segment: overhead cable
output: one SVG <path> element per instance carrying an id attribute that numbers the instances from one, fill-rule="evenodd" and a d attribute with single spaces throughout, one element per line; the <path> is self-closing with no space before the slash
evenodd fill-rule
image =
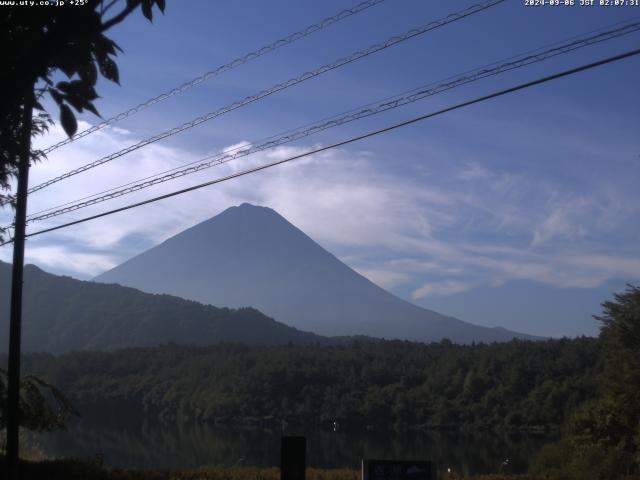
<path id="1" fill-rule="evenodd" d="M 260 171 L 305 157 L 362 140 L 456 110 L 531 87 L 574 74 L 611 63 L 640 54 L 640 49 L 635 49 L 624 53 L 608 57 L 601 60 L 567 70 L 508 88 L 443 109 L 423 115 L 377 130 L 345 140 L 266 164 L 244 170 L 233 174 L 218 178 L 196 185 L 101 213 L 31 233 L 25 236 L 30 237 L 58 230 L 149 204 L 236 178 Z M 5 245 L 11 242 L 7 241 L 0 245 Z"/>
<path id="2" fill-rule="evenodd" d="M 126 148 L 67 172 L 29 189 L 30 194 L 68 178 L 114 160 L 145 146 L 163 139 L 177 134 L 278 92 L 373 54 L 440 27 L 480 12 L 505 1 L 506 0 L 490 0 L 481 4 L 474 5 L 455 13 L 417 28 L 411 29 L 402 34 L 391 37 L 384 42 L 376 44 L 318 68 L 278 84 L 219 109 L 196 118 L 179 126 L 138 142 Z"/>
<path id="3" fill-rule="evenodd" d="M 315 123 L 285 133 L 254 144 L 243 145 L 208 156 L 195 162 L 172 169 L 162 173 L 75 201 L 32 214 L 27 218 L 28 222 L 40 221 L 94 205 L 159 184 L 229 162 L 235 159 L 282 145 L 334 127 L 394 109 L 460 86 L 485 78 L 543 61 L 588 46 L 623 36 L 640 30 L 640 21 L 630 24 L 626 24 L 614 29 L 571 41 L 558 44 L 545 50 L 540 49 L 523 54 L 503 63 L 496 62 L 486 66 L 388 98 Z"/>
<path id="4" fill-rule="evenodd" d="M 129 109 L 107 119 L 102 122 L 75 134 L 71 137 L 56 143 L 44 149 L 42 153 L 47 154 L 54 150 L 93 133 L 135 114 L 149 107 L 188 90 L 193 87 L 211 78 L 249 62 L 319 31 L 331 25 L 381 3 L 386 0 L 368 0 L 358 4 L 351 8 L 343 10 L 312 25 L 235 59 L 210 71 L 204 73 L 168 91 L 164 92 Z"/>

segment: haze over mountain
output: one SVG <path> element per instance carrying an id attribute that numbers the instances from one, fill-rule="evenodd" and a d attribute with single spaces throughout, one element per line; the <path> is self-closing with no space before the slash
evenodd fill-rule
<path id="1" fill-rule="evenodd" d="M 331 340 L 292 328 L 267 317 L 255 309 L 232 310 L 205 305 L 168 295 L 152 295 L 132 288 L 82 281 L 47 273 L 33 265 L 26 265 L 25 270 L 22 333 L 22 351 L 58 353 L 75 350 L 106 350 L 137 346 L 153 346 L 170 343 L 200 345 L 210 345 L 222 342 L 234 342 L 258 345 L 329 343 L 340 343 L 341 339 Z M 6 352 L 7 347 L 11 268 L 10 264 L 0 262 L 0 352 Z"/>
<path id="2" fill-rule="evenodd" d="M 228 209 L 213 218 L 192 227 L 95 278 L 96 282 L 117 283 L 152 293 L 166 293 L 212 305 L 234 307 L 252 306 L 280 321 L 296 328 L 327 336 L 360 335 L 421 341 L 437 341 L 445 338 L 462 343 L 476 341 L 505 341 L 514 338 L 535 338 L 500 328 L 481 327 L 416 306 L 387 292 L 350 268 L 316 243 L 272 209 L 245 204 Z"/>

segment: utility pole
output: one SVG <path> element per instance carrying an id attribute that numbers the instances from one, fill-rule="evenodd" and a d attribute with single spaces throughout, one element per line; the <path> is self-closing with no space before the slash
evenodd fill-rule
<path id="1" fill-rule="evenodd" d="M 11 293 L 9 346 L 8 373 L 7 422 L 6 460 L 10 480 L 18 480 L 19 458 L 19 421 L 21 338 L 22 300 L 27 201 L 28 177 L 30 162 L 32 119 L 32 113 L 34 100 L 33 85 L 25 93 L 23 105 L 19 148 L 20 147 L 17 179 L 16 210 L 14 230 L 12 276 Z"/>

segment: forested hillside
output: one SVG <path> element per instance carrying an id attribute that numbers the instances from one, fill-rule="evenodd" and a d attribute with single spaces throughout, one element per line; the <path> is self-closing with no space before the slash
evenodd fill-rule
<path id="1" fill-rule="evenodd" d="M 49 274 L 29 264 L 25 269 L 22 345 L 23 351 L 59 353 L 74 350 L 110 350 L 127 347 L 154 346 L 170 342 L 199 345 L 209 345 L 221 342 L 237 342 L 249 344 L 326 343 L 328 339 L 284 325 L 252 308 L 229 309 L 205 305 L 169 295 L 156 295 L 117 285 L 81 281 L 66 277 Z M 5 306 L 0 311 L 0 351 L 6 351 L 7 346 L 10 267 L 8 263 L 0 262 L 0 304 Z"/>
<path id="2" fill-rule="evenodd" d="M 216 423 L 279 426 L 282 419 L 294 424 L 319 424 L 329 428 L 335 420 L 342 428 L 533 429 L 557 429 L 576 407 L 595 395 L 596 379 L 600 368 L 600 345 L 595 338 L 538 342 L 516 341 L 502 344 L 462 346 L 445 341 L 428 345 L 396 341 L 327 347 L 313 346 L 254 347 L 235 345 L 203 347 L 167 346 L 143 349 L 131 349 L 110 353 L 75 353 L 60 355 L 26 355 L 23 369 L 43 376 L 68 394 L 82 414 L 124 420 L 148 418 L 166 421 L 202 421 Z"/>

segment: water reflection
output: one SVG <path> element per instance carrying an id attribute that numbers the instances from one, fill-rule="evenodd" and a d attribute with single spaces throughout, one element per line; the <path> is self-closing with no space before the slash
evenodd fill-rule
<path id="1" fill-rule="evenodd" d="M 172 428 L 145 423 L 137 427 L 121 427 L 92 424 L 83 421 L 71 425 L 68 431 L 46 434 L 39 438 L 40 449 L 48 456 L 89 458 L 103 453 L 106 465 L 117 467 L 177 469 L 213 465 L 249 465 L 263 467 L 278 466 L 281 432 L 256 429 L 229 428 L 195 425 L 177 425 Z M 289 434 L 302 434 L 307 436 L 307 461 L 309 466 L 324 468 L 350 467 L 359 468 L 361 458 L 430 459 L 445 468 L 450 467 L 459 473 L 493 473 L 501 471 L 519 473 L 525 472 L 529 461 L 549 438 L 530 435 L 502 435 L 486 432 L 478 434 L 460 433 L 401 433 L 304 431 L 291 430 Z M 505 459 L 509 459 L 508 466 L 501 466 Z"/>

